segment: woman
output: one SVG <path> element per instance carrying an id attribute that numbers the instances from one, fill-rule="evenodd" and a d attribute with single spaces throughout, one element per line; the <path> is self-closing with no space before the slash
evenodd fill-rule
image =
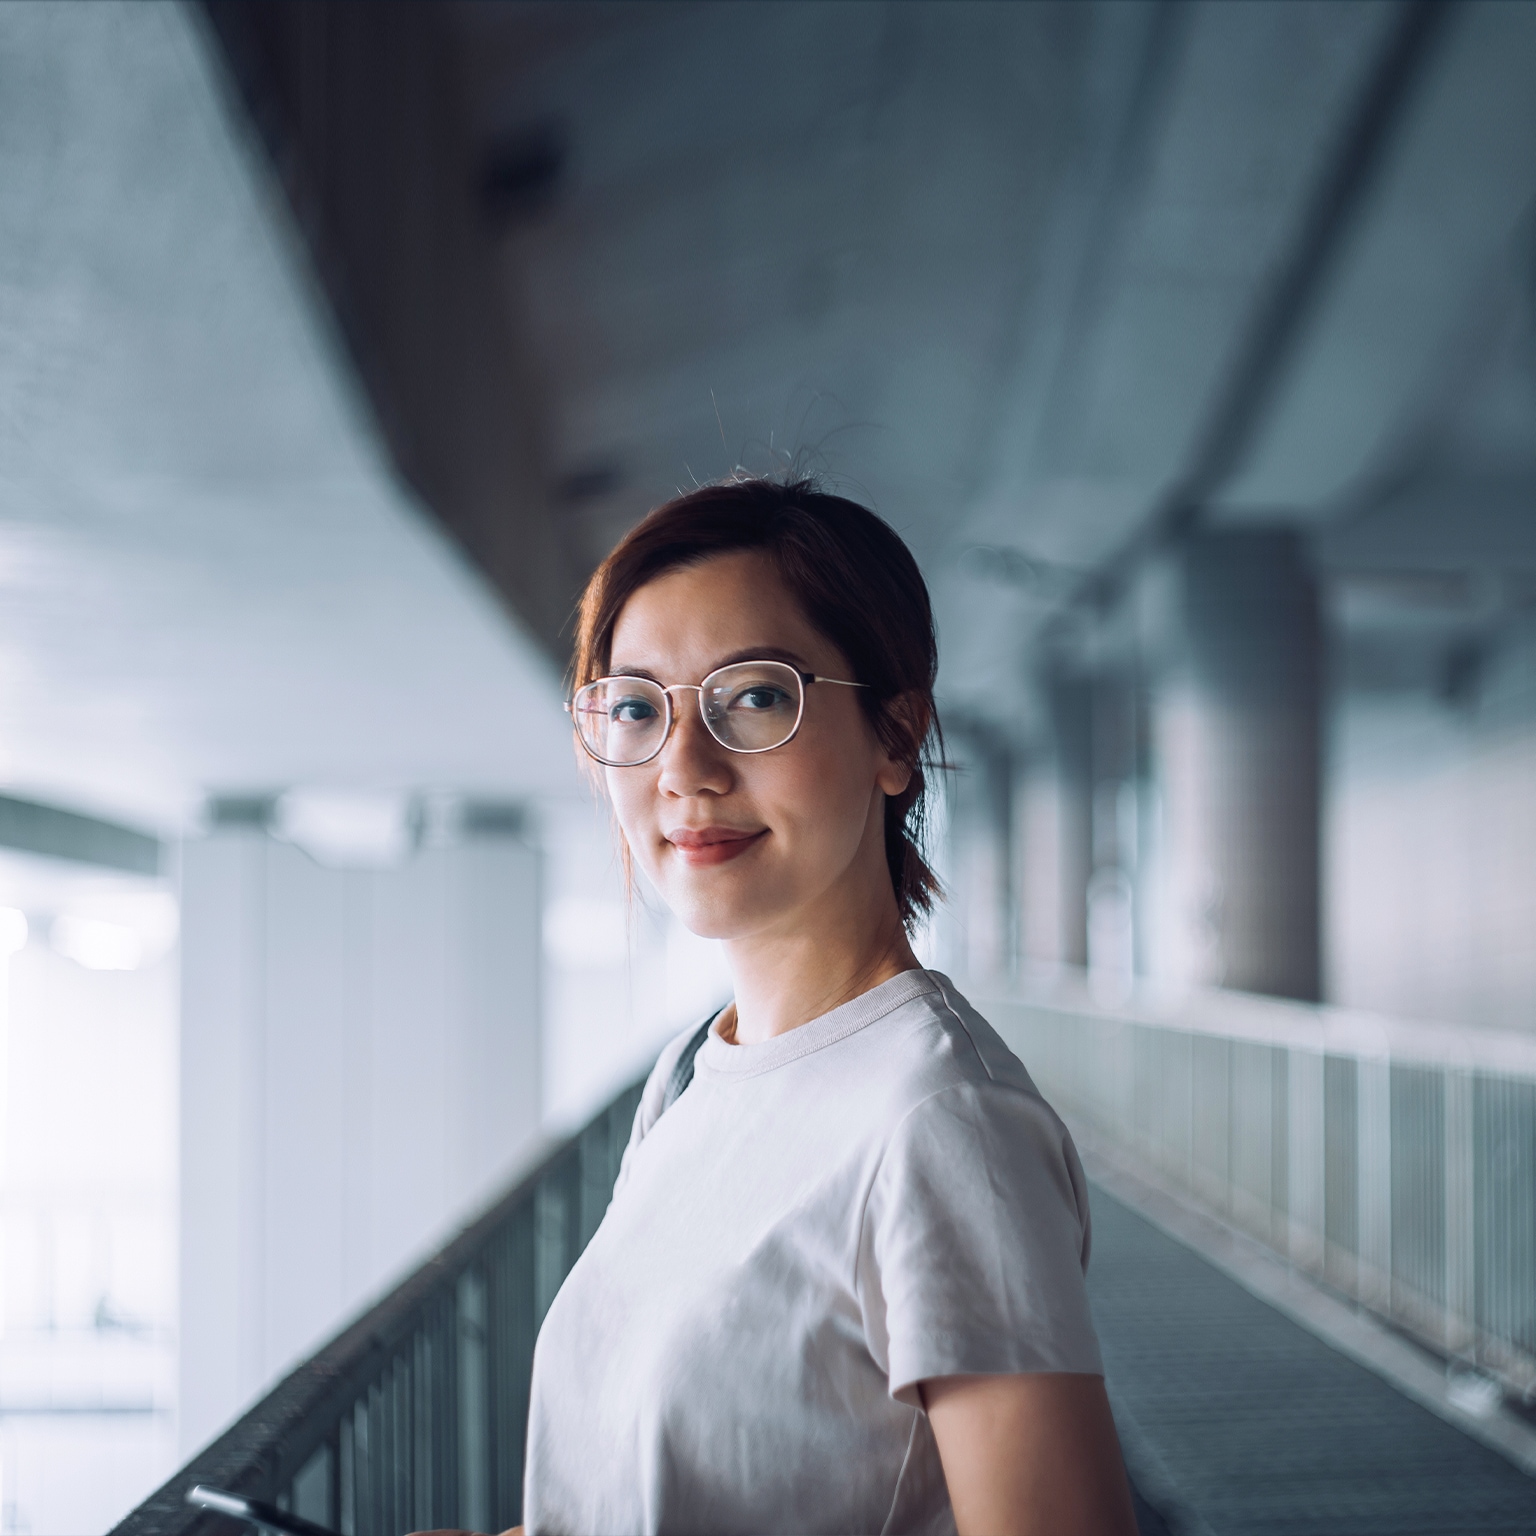
<path id="1" fill-rule="evenodd" d="M 691 1030 L 664 1050 L 647 1084 L 609 1212 L 544 1319 L 534 1361 L 525 1502 L 530 1533 L 904 1531 L 1130 1533 L 1134 1527 L 1084 1289 L 1089 1217 L 1084 1179 L 1070 1139 L 1017 1060 L 945 977 L 921 969 L 907 937 L 938 891 L 919 848 L 937 657 L 930 608 L 920 571 L 898 536 L 869 510 L 802 484 L 743 479 L 693 492 L 649 514 L 594 574 L 581 606 L 573 713 L 579 742 L 601 775 L 629 857 L 691 931 L 724 942 L 735 998 L 701 1035 Z"/>

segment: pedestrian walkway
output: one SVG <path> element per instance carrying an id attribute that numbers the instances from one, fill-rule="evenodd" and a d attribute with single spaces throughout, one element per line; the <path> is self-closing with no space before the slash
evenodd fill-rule
<path id="1" fill-rule="evenodd" d="M 1536 1531 L 1536 1480 L 1331 1348 L 1097 1186 L 1093 1188 L 1094 1241 L 1089 1286 L 1122 1443 L 1139 1496 L 1144 1536 L 1439 1536 L 1532 1536 Z"/>

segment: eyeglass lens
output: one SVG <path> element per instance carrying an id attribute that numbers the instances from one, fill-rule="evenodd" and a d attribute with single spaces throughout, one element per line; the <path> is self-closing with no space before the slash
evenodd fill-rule
<path id="1" fill-rule="evenodd" d="M 786 742 L 794 733 L 802 711 L 803 685 L 798 671 L 783 662 L 744 662 L 722 668 L 705 678 L 699 698 L 704 720 L 713 737 L 729 750 L 752 753 L 769 750 Z M 639 765 L 658 754 L 664 742 L 668 720 L 665 689 L 648 679 L 614 677 L 601 679 L 579 690 L 573 703 L 573 715 L 583 744 L 598 760 L 613 766 Z M 680 699 L 673 707 L 689 707 Z"/>

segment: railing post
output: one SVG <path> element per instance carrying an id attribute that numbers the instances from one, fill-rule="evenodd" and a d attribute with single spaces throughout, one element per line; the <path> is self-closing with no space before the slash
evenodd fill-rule
<path id="1" fill-rule="evenodd" d="M 1317 1051 L 1292 1047 L 1289 1052 L 1287 1099 L 1288 1131 L 1288 1221 L 1286 1225 L 1288 1256 L 1294 1265 L 1318 1276 L 1323 1273 L 1325 1258 L 1325 1179 L 1324 1056 Z"/>
<path id="2" fill-rule="evenodd" d="M 1265 1047 L 1268 1062 L 1270 1095 L 1269 1202 L 1269 1245 L 1281 1253 L 1287 1249 L 1291 1200 L 1290 1177 L 1290 1052 L 1279 1044 Z"/>
<path id="3" fill-rule="evenodd" d="M 1272 1247 L 1277 1241 L 1277 1214 L 1283 1202 L 1284 1171 L 1276 1165 L 1284 1144 L 1283 1131 L 1277 1125 L 1278 1112 L 1283 1112 L 1283 1084 L 1277 1082 L 1279 1064 L 1283 1057 L 1267 1045 L 1240 1040 L 1230 1045 L 1229 1192 L 1231 1219 L 1251 1234 Z"/>
<path id="4" fill-rule="evenodd" d="M 335 1488 L 337 1476 L 336 1457 L 331 1442 L 322 1444 L 294 1477 L 290 1507 L 295 1514 L 324 1526 L 331 1526 L 335 1520 Z"/>
<path id="5" fill-rule="evenodd" d="M 355 1441 L 356 1410 L 345 1413 L 338 1428 L 338 1462 L 337 1525 L 341 1536 L 359 1536 L 357 1503 L 358 1474 Z"/>
<path id="6" fill-rule="evenodd" d="M 1471 1355 L 1475 1352 L 1476 1327 L 1475 1214 L 1475 1173 L 1473 1079 L 1471 1072 L 1451 1067 L 1444 1072 L 1444 1110 L 1445 1286 L 1446 1348 L 1449 1353 Z"/>
<path id="7" fill-rule="evenodd" d="M 541 1180 L 530 1203 L 514 1220 L 494 1250 L 495 1266 L 491 1276 L 491 1391 L 493 1403 L 490 1452 L 494 1469 L 490 1527 L 504 1527 L 519 1522 L 528 1406 L 527 1389 L 540 1314 L 537 1309 L 537 1201 Z"/>
<path id="8" fill-rule="evenodd" d="M 487 1372 L 487 1324 L 486 1289 L 484 1276 L 477 1266 L 461 1276 L 456 1289 L 458 1368 L 458 1518 L 468 1530 L 488 1530 L 491 1522 L 488 1446 L 490 1411 Z"/>
<path id="9" fill-rule="evenodd" d="M 1201 1033 L 1192 1039 L 1192 1065 L 1193 1101 L 1191 1193 L 1214 1211 L 1227 1216 L 1231 1203 L 1230 1163 L 1231 1043 L 1226 1040 Z"/>
<path id="10" fill-rule="evenodd" d="M 1361 1302 L 1388 1316 L 1392 1315 L 1391 1136 L 1390 1061 L 1385 1053 L 1377 1057 L 1362 1056 L 1357 1063 L 1358 1193 L 1359 1274 L 1357 1295 Z"/>

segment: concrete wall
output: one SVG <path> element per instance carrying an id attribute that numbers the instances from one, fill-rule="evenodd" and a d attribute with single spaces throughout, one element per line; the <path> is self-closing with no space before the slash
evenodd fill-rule
<path id="1" fill-rule="evenodd" d="M 492 1191 L 537 1132 L 540 1119 L 539 867 L 537 854 L 513 836 L 487 836 L 422 850 L 393 870 L 325 869 L 299 850 L 253 828 L 220 830 L 185 847 L 183 873 L 180 1438 L 184 1451 L 199 1445 Z"/>
<path id="2" fill-rule="evenodd" d="M 176 960 L 173 953 L 145 953 L 136 969 L 97 969 L 61 952 L 60 918 L 78 914 L 127 935 L 134 908 L 167 908 L 169 899 L 151 880 L 129 882 L 97 870 L 27 861 L 1 853 L 0 906 L 29 905 L 31 931 L 24 949 L 8 958 L 0 947 L 0 1326 L 0 1474 L 6 1531 L 105 1531 L 170 1475 L 177 1464 L 174 1408 L 176 1379 Z"/>
<path id="3" fill-rule="evenodd" d="M 1334 707 L 1329 753 L 1325 889 L 1328 997 L 1341 1004 L 1450 1022 L 1536 1029 L 1536 635 L 1517 636 L 1489 663 L 1474 697 L 1455 704 L 1420 693 L 1345 694 Z"/>

